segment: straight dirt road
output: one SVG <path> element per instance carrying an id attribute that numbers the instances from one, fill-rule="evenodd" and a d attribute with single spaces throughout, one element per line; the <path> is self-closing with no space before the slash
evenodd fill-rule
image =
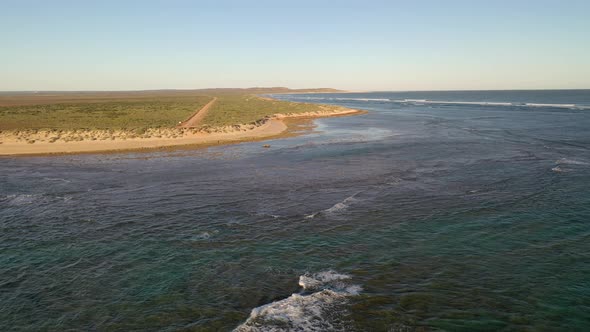
<path id="1" fill-rule="evenodd" d="M 179 124 L 178 127 L 185 128 L 197 127 L 202 121 L 204 119 L 208 112 L 217 100 L 217 97 L 215 97 L 187 120 Z"/>

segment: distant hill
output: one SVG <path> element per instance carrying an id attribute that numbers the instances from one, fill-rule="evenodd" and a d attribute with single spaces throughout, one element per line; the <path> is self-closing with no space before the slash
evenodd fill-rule
<path id="1" fill-rule="evenodd" d="M 139 93 L 167 92 L 184 94 L 185 93 L 220 94 L 268 94 L 275 93 L 273 94 L 290 93 L 333 93 L 344 92 L 346 91 L 329 88 L 320 88 L 298 89 L 292 89 L 285 87 L 254 87 L 250 88 L 214 88 L 206 89 L 184 90 L 162 90 L 140 91 L 136 91 Z"/>
<path id="2" fill-rule="evenodd" d="M 319 88 L 297 89 L 292 89 L 285 87 L 254 87 L 250 88 L 218 88 L 196 89 L 168 89 L 146 90 L 132 90 L 110 91 L 94 91 L 90 90 L 70 91 L 0 91 L 0 96 L 17 95 L 63 95 L 67 94 L 72 95 L 85 95 L 89 94 L 102 95 L 119 95 L 142 94 L 184 94 L 207 93 L 293 93 L 333 93 L 344 92 L 346 91 L 330 88 Z"/>
<path id="3" fill-rule="evenodd" d="M 183 90 L 179 89 L 146 90 L 130 91 L 28 91 L 0 92 L 0 107 L 7 106 L 46 104 L 81 102 L 103 102 L 111 100 L 118 100 L 153 99 L 177 97 L 187 97 L 202 96 L 223 95 L 264 94 L 308 93 L 328 93 L 345 92 L 341 90 L 326 88 L 298 89 L 292 89 L 284 87 L 254 87 L 252 88 L 220 88 Z"/>
<path id="4" fill-rule="evenodd" d="M 299 89 L 292 89 L 284 87 L 255 87 L 253 88 L 242 89 L 243 91 L 251 93 L 332 93 L 345 92 L 344 90 L 340 90 L 331 88 L 321 88 Z"/>

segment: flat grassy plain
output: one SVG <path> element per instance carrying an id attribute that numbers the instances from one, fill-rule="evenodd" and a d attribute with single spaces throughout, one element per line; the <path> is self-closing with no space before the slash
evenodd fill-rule
<path id="1" fill-rule="evenodd" d="M 65 130 L 80 129 L 127 129 L 173 127 L 180 121 L 184 120 L 212 99 L 207 96 L 194 96 L 190 97 L 163 97 L 156 99 L 149 97 L 138 99 L 115 99 L 98 101 L 90 100 L 86 101 L 82 100 L 75 101 L 33 105 L 0 106 L 0 130 L 49 129 L 61 129 Z"/>
<path id="2" fill-rule="evenodd" d="M 203 119 L 203 125 L 207 126 L 216 127 L 231 125 L 252 123 L 271 115 L 279 113 L 284 114 L 297 114 L 304 113 L 323 112 L 338 109 L 334 106 L 291 102 L 274 100 L 251 95 L 243 95 L 238 94 L 234 95 L 228 95 L 220 96 L 207 116 Z"/>
<path id="3" fill-rule="evenodd" d="M 175 128 L 179 121 L 184 121 L 216 96 L 217 101 L 202 123 L 205 127 L 219 127 L 251 123 L 277 113 L 290 114 L 310 112 L 326 111 L 328 106 L 280 101 L 257 97 L 253 94 L 268 93 L 313 92 L 332 92 L 337 90 L 323 89 L 292 90 L 284 88 L 254 88 L 248 89 L 171 90 L 126 92 L 109 92 L 5 93 L 0 93 L 0 131 L 57 130 L 144 130 L 150 128 Z"/>

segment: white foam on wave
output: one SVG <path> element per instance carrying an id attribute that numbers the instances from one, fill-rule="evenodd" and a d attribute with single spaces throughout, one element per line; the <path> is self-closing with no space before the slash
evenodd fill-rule
<path id="1" fill-rule="evenodd" d="M 338 273 L 332 270 L 321 272 L 311 275 L 307 274 L 300 276 L 299 280 L 299 284 L 304 290 L 309 291 L 316 290 L 328 284 L 333 283 L 342 282 L 340 281 L 351 279 L 350 275 L 342 274 Z M 341 289 L 343 287 L 338 287 Z M 340 284 L 337 286 L 341 286 Z"/>
<path id="2" fill-rule="evenodd" d="M 374 101 L 379 102 L 387 102 L 391 101 L 391 99 L 383 98 L 349 98 L 346 100 L 357 101 L 361 101 L 370 102 Z"/>
<path id="3" fill-rule="evenodd" d="M 402 100 L 393 100 L 394 102 L 401 103 L 409 103 L 432 104 L 446 104 L 469 105 L 477 105 L 498 106 L 513 106 L 514 104 L 510 102 L 497 102 L 475 101 L 474 102 L 468 101 L 442 101 L 422 99 L 404 99 Z"/>
<path id="4" fill-rule="evenodd" d="M 566 167 L 571 165 L 578 166 L 586 166 L 590 165 L 590 163 L 583 161 L 564 158 L 562 158 L 554 162 L 557 166 L 552 168 L 551 170 L 558 173 L 569 172 L 572 170 L 572 167 Z M 563 167 L 561 166 L 565 166 L 565 168 Z"/>
<path id="5" fill-rule="evenodd" d="M 567 108 L 574 108 L 578 106 L 575 104 L 561 104 L 541 103 L 526 103 L 523 105 L 533 107 L 548 107 Z"/>
<path id="6" fill-rule="evenodd" d="M 558 165 L 564 165 L 562 164 L 569 165 L 590 165 L 590 163 L 582 161 L 577 160 L 573 160 L 565 158 L 561 158 L 555 162 Z"/>
<path id="7" fill-rule="evenodd" d="M 285 299 L 254 308 L 246 321 L 235 329 L 236 332 L 299 331 L 346 331 L 345 323 L 340 317 L 343 313 L 341 307 L 345 304 L 348 297 L 358 294 L 363 289 L 359 286 L 350 284 L 351 276 L 330 270 L 312 274 L 307 274 L 300 276 L 299 283 L 305 293 L 296 293 Z"/>
<path id="8" fill-rule="evenodd" d="M 590 106 L 584 105 L 580 105 L 573 103 L 544 103 L 522 102 L 503 102 L 481 101 L 465 101 L 443 100 L 413 99 L 400 99 L 378 98 L 364 98 L 342 97 L 328 97 L 325 96 L 321 97 L 292 97 L 293 99 L 306 100 L 337 101 L 353 101 L 376 102 L 389 102 L 407 104 L 415 104 L 419 105 L 428 104 L 465 105 L 496 106 L 507 106 L 530 107 L 537 107 L 560 108 L 585 110 L 590 108 Z"/>
<path id="9" fill-rule="evenodd" d="M 214 236 L 220 232 L 217 230 L 213 230 L 211 231 L 205 231 L 198 234 L 192 238 L 192 240 L 197 241 L 209 240 L 210 239 Z"/>
<path id="10" fill-rule="evenodd" d="M 355 194 L 350 196 L 346 198 L 342 201 L 335 204 L 331 207 L 323 211 L 324 213 L 331 214 L 339 212 L 347 209 L 350 205 L 352 203 L 356 201 L 355 197 L 358 193 Z"/>
<path id="11" fill-rule="evenodd" d="M 202 232 L 204 233 L 199 234 L 196 236 L 195 237 L 196 240 L 206 240 L 210 238 L 211 237 L 211 233 L 207 232 Z"/>
<path id="12" fill-rule="evenodd" d="M 557 166 L 551 169 L 553 172 L 560 173 L 564 172 L 564 171 L 561 167 Z"/>
<path id="13" fill-rule="evenodd" d="M 45 179 L 43 180 L 50 181 L 57 181 L 67 183 L 71 183 L 71 181 L 66 179 L 60 178 L 52 178 L 46 177 L 42 179 Z"/>
<path id="14" fill-rule="evenodd" d="M 416 104 L 430 104 L 453 105 L 468 105 L 491 106 L 508 106 L 531 107 L 545 107 L 556 108 L 579 109 L 588 109 L 589 107 L 579 105 L 575 104 L 564 104 L 542 103 L 530 103 L 508 102 L 499 102 L 477 101 L 461 101 L 439 100 L 415 99 L 403 99 L 399 100 L 390 100 L 397 103 Z"/>
<path id="15" fill-rule="evenodd" d="M 393 100 L 386 98 L 363 98 L 341 97 L 292 97 L 292 99 L 307 100 L 312 100 L 333 101 L 354 101 L 375 102 L 389 102 Z"/>
<path id="16" fill-rule="evenodd" d="M 327 215 L 331 215 L 339 213 L 344 211 L 354 202 L 358 200 L 354 197 L 359 194 L 357 193 L 355 194 L 350 196 L 328 208 L 324 210 L 310 214 L 305 216 L 305 219 L 312 219 L 316 217 L 316 216 L 320 214 Z"/>
<path id="17" fill-rule="evenodd" d="M 391 101 L 391 99 L 385 98 L 350 98 L 352 97 L 339 98 L 333 97 L 335 98 L 323 98 L 326 100 L 345 101 L 354 101 L 373 102 L 387 102 Z"/>
<path id="18" fill-rule="evenodd" d="M 235 332 L 272 331 L 335 331 L 338 324 L 332 323 L 324 318 L 324 312 L 330 307 L 335 305 L 343 300 L 344 296 L 329 290 L 319 292 L 305 296 L 297 294 L 293 294 L 289 298 L 269 304 L 253 309 L 247 321 L 234 330 Z"/>
<path id="19" fill-rule="evenodd" d="M 20 205 L 26 205 L 31 204 L 37 200 L 38 198 L 39 200 L 40 195 L 36 194 L 13 194 L 9 195 L 5 195 L 3 200 L 7 201 L 8 204 L 17 206 Z"/>
<path id="20" fill-rule="evenodd" d="M 42 194 L 12 194 L 0 196 L 0 202 L 5 202 L 9 205 L 16 206 L 21 206 L 30 205 L 34 203 L 58 203 L 63 202 L 68 203 L 72 201 L 73 197 L 68 195 L 62 196 L 55 196 L 44 193 Z"/>
<path id="21" fill-rule="evenodd" d="M 305 215 L 304 219 L 312 219 L 316 217 L 319 213 L 320 212 L 315 212 L 317 213 L 313 213 L 311 214 Z"/>
<path id="22" fill-rule="evenodd" d="M 344 210 L 348 208 L 348 205 L 343 202 L 339 202 L 337 203 L 331 207 L 323 211 L 326 213 L 335 213 Z"/>

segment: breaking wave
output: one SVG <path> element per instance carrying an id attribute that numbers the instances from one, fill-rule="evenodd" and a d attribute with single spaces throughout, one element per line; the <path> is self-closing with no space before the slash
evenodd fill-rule
<path id="1" fill-rule="evenodd" d="M 54 178 L 44 177 L 43 179 L 47 181 L 54 181 L 67 183 L 71 183 L 71 181 L 66 179 L 60 178 Z"/>
<path id="2" fill-rule="evenodd" d="M 24 205 L 31 204 L 40 198 L 41 196 L 37 194 L 14 194 L 10 195 L 6 195 L 1 198 L 0 201 L 4 201 L 8 203 L 10 205 Z"/>
<path id="3" fill-rule="evenodd" d="M 532 103 L 510 102 L 499 102 L 477 101 L 441 101 L 437 100 L 417 99 L 410 99 L 396 100 L 392 99 L 391 101 L 395 103 L 408 104 L 429 104 L 452 105 L 466 105 L 489 106 L 505 106 L 528 107 L 539 107 L 554 108 L 577 109 L 590 109 L 590 106 L 587 106 L 575 104 L 565 104 L 543 103 Z"/>
<path id="4" fill-rule="evenodd" d="M 35 206 L 34 203 L 37 204 L 41 202 L 69 202 L 72 200 L 72 196 L 64 195 L 66 196 L 54 196 L 46 194 L 11 194 L 7 195 L 0 195 L 0 203 L 4 203 L 11 206 L 19 206 L 30 205 Z"/>
<path id="5" fill-rule="evenodd" d="M 558 165 L 590 165 L 590 163 L 582 161 L 577 160 L 573 160 L 565 158 L 562 158 L 554 162 Z"/>
<path id="6" fill-rule="evenodd" d="M 553 172 L 560 173 L 564 172 L 564 171 L 561 167 L 557 166 L 551 169 Z"/>
<path id="7" fill-rule="evenodd" d="M 562 158 L 554 162 L 556 166 L 551 169 L 553 172 L 560 173 L 569 172 L 573 170 L 577 166 L 585 166 L 590 165 L 590 163 L 583 161 L 564 158 Z"/>
<path id="8" fill-rule="evenodd" d="M 573 103 L 544 103 L 522 102 L 503 102 L 481 101 L 464 101 L 442 100 L 416 99 L 401 99 L 379 98 L 363 98 L 341 97 L 290 97 L 293 99 L 303 100 L 332 101 L 351 101 L 374 102 L 389 102 L 399 104 L 407 104 L 420 105 L 429 104 L 452 105 L 467 105 L 490 106 L 509 106 L 524 107 L 537 108 L 541 107 L 550 108 L 579 109 L 577 110 L 590 110 L 590 105 L 581 105 Z"/>
<path id="9" fill-rule="evenodd" d="M 311 100 L 332 101 L 355 101 L 376 102 L 388 102 L 392 101 L 391 99 L 387 98 L 362 98 L 340 97 L 298 97 L 290 96 L 291 99 L 306 100 Z"/>
<path id="10" fill-rule="evenodd" d="M 352 278 L 348 275 L 329 270 L 313 274 L 306 274 L 299 277 L 299 284 L 302 288 L 302 292 L 293 294 L 288 298 L 258 307 L 253 309 L 246 321 L 235 329 L 234 332 L 298 331 L 348 331 L 352 330 L 343 317 L 346 312 L 344 306 L 350 296 L 358 295 L 362 291 L 362 287 L 350 283 Z"/>
<path id="11" fill-rule="evenodd" d="M 208 231 L 202 232 L 198 234 L 193 237 L 192 238 L 193 241 L 199 241 L 208 240 L 219 233 L 219 231 L 218 230 L 214 230 L 212 231 Z"/>
<path id="12" fill-rule="evenodd" d="M 335 204 L 331 207 L 327 209 L 307 215 L 306 214 L 305 219 L 312 219 L 321 214 L 324 215 L 330 215 L 339 213 L 345 210 L 349 207 L 351 203 L 355 202 L 356 200 L 355 196 L 359 194 L 360 193 L 356 193 Z"/>

